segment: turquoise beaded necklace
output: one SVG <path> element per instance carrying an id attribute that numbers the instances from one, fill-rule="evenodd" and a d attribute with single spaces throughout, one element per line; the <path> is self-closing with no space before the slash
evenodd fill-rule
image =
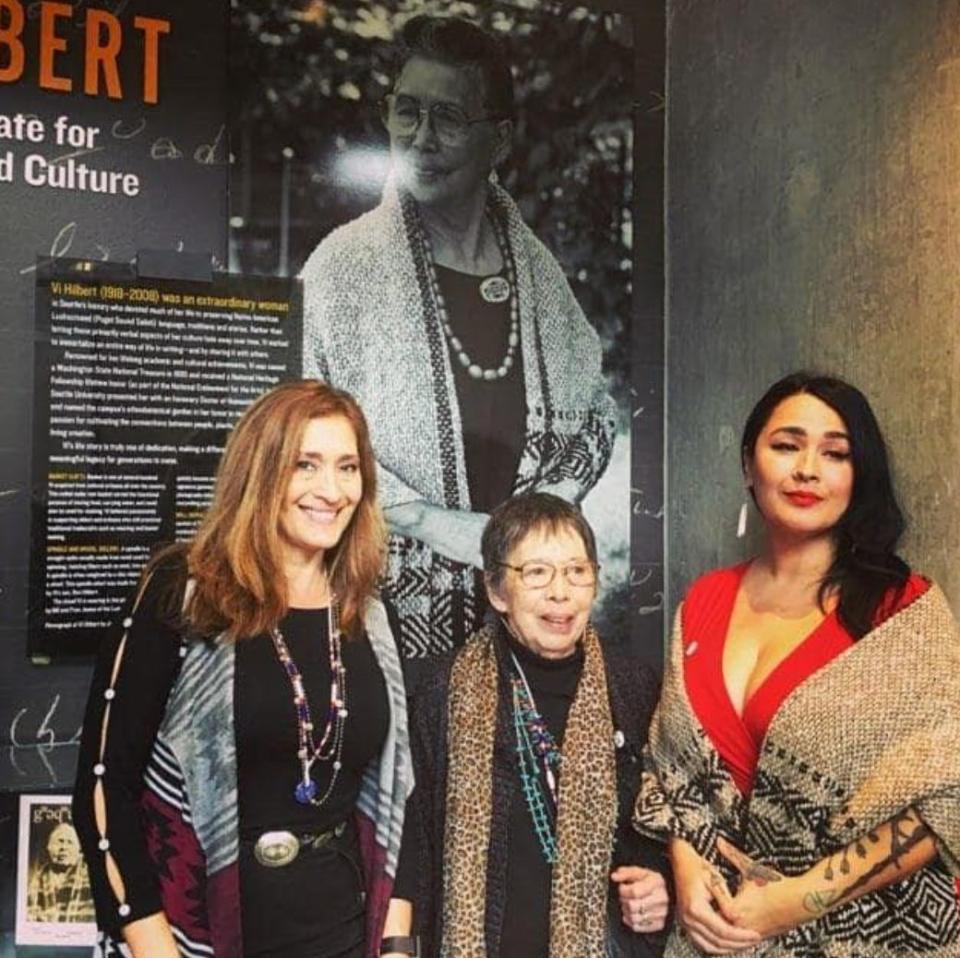
<path id="1" fill-rule="evenodd" d="M 516 749 L 523 793 L 537 838 L 546 862 L 551 865 L 557 861 L 556 822 L 558 795 L 558 777 L 561 761 L 560 750 L 537 708 L 525 675 L 515 654 L 510 652 L 514 670 L 510 676 Z"/>

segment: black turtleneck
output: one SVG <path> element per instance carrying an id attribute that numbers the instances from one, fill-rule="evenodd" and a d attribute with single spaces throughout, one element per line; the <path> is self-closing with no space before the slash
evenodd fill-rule
<path id="1" fill-rule="evenodd" d="M 527 958 L 545 958 L 548 954 L 552 867 L 545 861 L 519 781 L 519 771 L 517 767 L 518 787 L 514 790 L 509 815 L 509 837 L 504 911 L 499 952 L 500 956 L 523 956 Z M 558 745 L 562 746 L 569 711 L 581 677 L 584 654 L 580 644 L 568 658 L 548 659 L 539 656 L 507 634 L 507 643 L 524 672 L 538 710 Z"/>

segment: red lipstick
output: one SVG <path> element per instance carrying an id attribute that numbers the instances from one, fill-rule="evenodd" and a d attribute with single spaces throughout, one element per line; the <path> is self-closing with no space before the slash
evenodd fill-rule
<path id="1" fill-rule="evenodd" d="M 786 493 L 787 498 L 795 505 L 802 508 L 809 508 L 818 504 L 822 501 L 821 497 L 813 493 L 800 491 L 795 492 L 790 492 Z"/>

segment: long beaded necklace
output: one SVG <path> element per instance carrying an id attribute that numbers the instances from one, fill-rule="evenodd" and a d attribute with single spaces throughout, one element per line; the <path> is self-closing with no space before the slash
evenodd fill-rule
<path id="1" fill-rule="evenodd" d="M 543 718 L 538 711 L 525 675 L 515 654 L 510 652 L 514 670 L 510 676 L 513 705 L 513 718 L 522 790 L 545 861 L 552 866 L 557 860 L 556 820 L 558 800 L 558 774 L 561 761 L 561 753 Z"/>
<path id="2" fill-rule="evenodd" d="M 487 277 L 481 284 L 481 292 L 485 301 L 500 302 L 509 297 L 510 319 L 506 353 L 497 367 L 485 369 L 473 361 L 452 329 L 446 304 L 439 285 L 432 247 L 428 232 L 417 217 L 417 231 L 420 236 L 430 290 L 442 330 L 459 363 L 465 368 L 469 376 L 474 379 L 489 381 L 505 378 L 514 364 L 514 357 L 519 341 L 520 332 L 519 319 L 519 300 L 517 288 L 515 263 L 502 225 L 492 208 L 488 208 L 487 215 L 507 272 L 507 279 L 494 283 L 500 277 Z"/>
<path id="3" fill-rule="evenodd" d="M 302 677 L 279 628 L 272 629 L 270 633 L 278 658 L 290 681 L 293 693 L 293 701 L 297 717 L 298 739 L 297 756 L 301 766 L 301 776 L 294 790 L 294 797 L 299 804 L 321 806 L 326 802 L 332 792 L 341 768 L 345 726 L 348 715 L 347 702 L 346 669 L 342 654 L 342 639 L 339 624 L 339 617 L 335 602 L 332 598 L 328 611 L 329 653 L 331 673 L 330 696 L 326 721 L 319 742 L 314 737 L 314 724 Z M 332 761 L 332 775 L 324 793 L 318 797 L 319 787 L 311 775 L 312 766 L 317 761 Z"/>

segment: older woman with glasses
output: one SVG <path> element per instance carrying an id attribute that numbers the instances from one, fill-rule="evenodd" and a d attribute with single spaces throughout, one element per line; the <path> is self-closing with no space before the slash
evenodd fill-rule
<path id="1" fill-rule="evenodd" d="M 510 68 L 496 39 L 465 19 L 417 16 L 402 29 L 393 88 L 381 107 L 390 142 L 391 172 L 379 207 L 330 234 L 315 250 L 303 270 L 305 297 L 305 365 L 308 372 L 353 392 L 369 415 L 386 517 L 392 534 L 385 600 L 398 615 L 402 652 L 410 659 L 458 646 L 481 623 L 479 538 L 491 508 L 511 494 L 536 488 L 578 502 L 597 481 L 609 461 L 614 433 L 614 406 L 604 387 L 599 338 L 584 316 L 556 260 L 523 222 L 515 202 L 496 182 L 495 169 L 510 154 L 515 108 Z"/>
<path id="2" fill-rule="evenodd" d="M 657 691 L 657 678 L 637 661 L 602 645 L 588 618 L 596 595 L 597 567 L 594 535 L 576 506 L 548 493 L 529 493 L 510 499 L 493 512 L 482 538 L 485 584 L 496 617 L 454 654 L 436 660 L 411 709 L 411 734 L 417 787 L 408 805 L 408 821 L 394 895 L 411 901 L 424 958 L 441 954 L 449 958 L 632 955 L 659 955 L 668 908 L 663 855 L 630 828 L 629 818 L 640 777 L 639 759 Z"/>

